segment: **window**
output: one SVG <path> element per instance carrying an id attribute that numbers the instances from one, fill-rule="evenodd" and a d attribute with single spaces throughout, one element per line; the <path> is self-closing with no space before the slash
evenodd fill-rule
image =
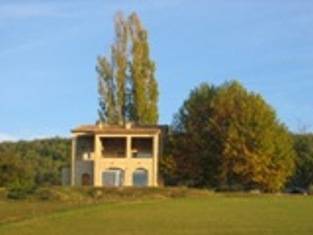
<path id="1" fill-rule="evenodd" d="M 108 169 L 102 173 L 102 185 L 108 187 L 119 187 L 123 185 L 124 181 L 124 171 L 121 169 Z"/>
<path id="2" fill-rule="evenodd" d="M 102 148 L 102 156 L 105 158 L 122 158 L 126 157 L 126 138 L 118 137 L 104 137 L 106 138 L 101 138 Z"/>
<path id="3" fill-rule="evenodd" d="M 148 186 L 148 171 L 144 169 L 138 169 L 134 171 L 133 176 L 133 186 L 138 187 L 143 187 Z"/>
<path id="4" fill-rule="evenodd" d="M 132 139 L 132 157 L 135 158 L 151 158 L 153 155 L 153 143 L 152 138 L 143 138 L 135 137 L 133 138 Z"/>

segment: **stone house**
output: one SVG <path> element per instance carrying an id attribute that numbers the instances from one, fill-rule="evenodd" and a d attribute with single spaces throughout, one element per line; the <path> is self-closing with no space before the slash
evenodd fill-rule
<path id="1" fill-rule="evenodd" d="M 103 186 L 108 187 L 132 186 L 139 187 L 153 187 L 158 186 L 158 161 L 161 151 L 161 128 L 158 126 L 140 126 L 129 123 L 122 126 L 118 126 L 106 125 L 102 123 L 94 125 L 82 125 L 72 130 L 72 148 L 71 171 L 71 186 L 80 186 L 89 185 L 99 187 Z"/>

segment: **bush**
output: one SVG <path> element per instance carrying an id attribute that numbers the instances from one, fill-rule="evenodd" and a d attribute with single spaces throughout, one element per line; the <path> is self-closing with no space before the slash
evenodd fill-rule
<path id="1" fill-rule="evenodd" d="M 247 190 L 243 187 L 243 186 L 239 184 L 227 185 L 223 184 L 225 185 L 219 185 L 221 186 L 217 187 L 215 191 L 218 192 L 243 192 Z"/>
<path id="2" fill-rule="evenodd" d="M 76 200 L 76 197 L 73 196 L 73 192 L 67 192 L 62 189 L 63 188 L 53 187 L 44 187 L 46 188 L 41 188 L 37 190 L 34 196 L 38 199 L 44 201 L 63 201 Z"/>
<path id="3" fill-rule="evenodd" d="M 46 188 L 43 188 L 39 189 L 36 193 L 36 197 L 41 200 L 47 201 L 48 200 L 54 200 L 55 198 L 55 193 L 53 189 Z"/>
<path id="4" fill-rule="evenodd" d="M 311 184 L 308 188 L 308 194 L 313 195 L 313 184 Z"/>
<path id="5" fill-rule="evenodd" d="M 104 195 L 103 190 L 97 188 L 93 188 L 88 191 L 88 195 L 92 197 L 94 199 L 99 199 L 103 198 Z"/>
<path id="6" fill-rule="evenodd" d="M 4 188 L 0 188 L 0 200 L 1 200 L 5 199 L 7 194 L 7 190 Z"/>
<path id="7" fill-rule="evenodd" d="M 21 199 L 25 199 L 28 195 L 33 193 L 35 190 L 35 186 L 33 182 L 31 181 L 25 181 L 17 180 L 8 185 L 8 190 L 7 197 L 10 199 L 14 199 L 16 200 Z"/>

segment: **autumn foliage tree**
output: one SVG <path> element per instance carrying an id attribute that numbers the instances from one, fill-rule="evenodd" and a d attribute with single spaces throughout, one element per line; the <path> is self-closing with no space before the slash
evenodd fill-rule
<path id="1" fill-rule="evenodd" d="M 204 84 L 192 91 L 189 97 L 184 103 L 176 117 L 174 127 L 177 143 L 173 149 L 173 155 L 178 163 L 185 165 L 182 175 L 185 181 L 189 176 L 194 185 L 219 186 L 229 186 L 239 185 L 244 189 L 259 189 L 263 191 L 276 191 L 281 189 L 293 172 L 294 166 L 294 156 L 293 143 L 288 131 L 284 125 L 279 122 L 274 111 L 264 100 L 260 95 L 248 91 L 237 82 L 228 82 L 219 87 L 214 87 Z"/>
<path id="2" fill-rule="evenodd" d="M 128 121 L 132 121 L 141 124 L 156 124 L 158 121 L 158 85 L 155 76 L 155 64 L 151 59 L 147 31 L 142 24 L 137 14 L 133 12 L 126 20 L 120 12 L 115 16 L 115 41 L 111 48 L 111 52 L 109 56 L 99 57 L 96 69 L 98 73 L 100 104 L 99 115 L 101 120 L 111 124 L 120 124 Z"/>
<path id="3" fill-rule="evenodd" d="M 241 184 L 248 188 L 258 188 L 264 191 L 276 191 L 281 189 L 293 172 L 293 167 L 294 156 L 293 143 L 287 129 L 277 120 L 275 111 L 268 105 L 260 95 L 249 92 L 236 82 L 228 83 L 221 87 L 213 103 L 215 109 L 210 120 L 211 130 L 216 138 L 223 140 L 218 150 L 221 164 L 219 166 L 219 176 L 221 182 L 230 185 L 236 183 Z"/>

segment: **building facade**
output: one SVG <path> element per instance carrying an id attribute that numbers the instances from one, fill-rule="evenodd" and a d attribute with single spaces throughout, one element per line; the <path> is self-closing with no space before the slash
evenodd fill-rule
<path id="1" fill-rule="evenodd" d="M 161 131 L 159 127 L 155 126 L 151 127 L 145 126 L 136 126 L 129 123 L 123 126 L 110 126 L 100 123 L 96 125 L 84 125 L 72 130 L 72 148 L 71 171 L 71 186 L 80 186 L 89 185 L 99 187 L 120 187 L 124 186 L 147 187 L 154 187 L 158 185 L 158 161 L 160 153 L 160 139 Z"/>

